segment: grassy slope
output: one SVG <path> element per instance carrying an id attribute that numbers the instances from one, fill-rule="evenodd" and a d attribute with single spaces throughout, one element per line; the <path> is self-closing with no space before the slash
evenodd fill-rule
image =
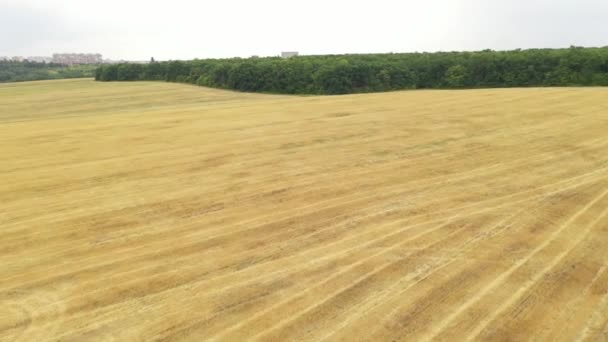
<path id="1" fill-rule="evenodd" d="M 48 340 L 186 338 L 216 337 L 231 340 L 255 336 L 266 339 L 416 339 L 435 337 L 448 340 L 471 338 L 549 339 L 596 338 L 606 333 L 608 314 L 608 217 L 608 137 L 608 89 L 517 89 L 465 91 L 419 91 L 333 97 L 297 97 L 244 94 L 166 83 L 96 83 L 87 79 L 0 85 L 0 276 L 0 304 L 9 314 L 0 315 L 0 340 Z"/>

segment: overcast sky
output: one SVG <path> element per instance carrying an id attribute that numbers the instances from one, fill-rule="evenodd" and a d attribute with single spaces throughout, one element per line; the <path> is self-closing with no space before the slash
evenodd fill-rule
<path id="1" fill-rule="evenodd" d="M 299 51 L 303 54 L 430 51 L 531 48 L 535 47 L 608 46 L 608 0 L 361 0 L 256 0 L 158 0 L 0 0 L 0 56 L 21 56 L 50 55 L 55 52 L 98 52 L 111 59 L 147 60 L 153 56 L 158 60 L 261 55 L 277 55 L 282 51 Z"/>

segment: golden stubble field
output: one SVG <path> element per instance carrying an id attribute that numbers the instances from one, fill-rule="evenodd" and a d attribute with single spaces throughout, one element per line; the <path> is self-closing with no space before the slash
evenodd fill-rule
<path id="1" fill-rule="evenodd" d="M 608 338 L 608 89 L 590 88 L 419 91 L 328 97 L 297 97 L 236 93 L 168 83 L 96 83 L 88 79 L 0 85 L 0 341 L 166 340 L 304 340 L 381 341 L 404 340 L 600 340 Z"/>

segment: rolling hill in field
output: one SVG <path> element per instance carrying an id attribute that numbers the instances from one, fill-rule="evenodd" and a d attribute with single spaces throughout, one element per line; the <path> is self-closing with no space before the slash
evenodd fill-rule
<path id="1" fill-rule="evenodd" d="M 97 83 L 89 79 L 0 85 L 0 341 L 165 340 L 343 340 L 592 340 L 608 338 L 608 99 L 608 88 L 563 88 L 401 92 L 330 97 L 302 97 L 237 93 L 169 83 Z"/>

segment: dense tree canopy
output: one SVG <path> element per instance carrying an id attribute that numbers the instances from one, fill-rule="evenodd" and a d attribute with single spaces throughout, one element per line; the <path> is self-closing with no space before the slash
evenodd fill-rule
<path id="1" fill-rule="evenodd" d="M 608 86 L 608 48 L 584 48 L 573 47 L 566 49 L 542 49 L 503 51 L 456 52 L 354 55 L 306 56 L 290 58 L 211 59 L 187 61 L 153 62 L 147 65 L 135 64 L 104 65 L 96 70 L 96 79 L 102 81 L 162 80 L 195 84 L 243 91 L 297 94 L 339 94 L 407 89 L 436 88 L 526 87 L 531 86 Z"/>
<path id="2" fill-rule="evenodd" d="M 0 83 L 5 82 L 12 82 L 57 79 L 88 77 L 93 77 L 96 66 L 92 65 L 65 66 L 60 64 L 31 62 L 27 61 L 22 62 L 10 61 L 0 61 Z"/>

